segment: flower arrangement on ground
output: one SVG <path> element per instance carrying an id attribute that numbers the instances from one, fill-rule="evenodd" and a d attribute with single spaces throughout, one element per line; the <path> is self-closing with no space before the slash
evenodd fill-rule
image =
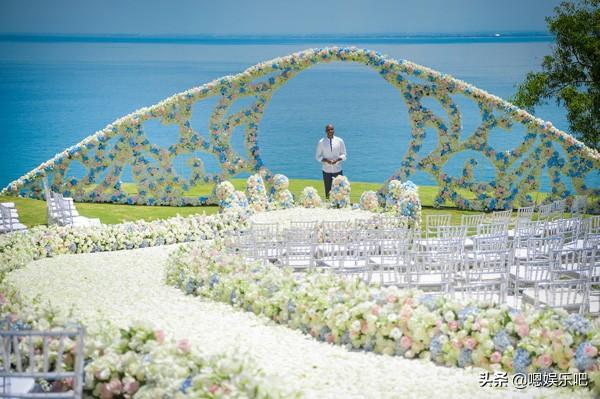
<path id="1" fill-rule="evenodd" d="M 375 212 L 379 209 L 379 204 L 378 200 L 377 193 L 373 191 L 366 191 L 361 194 L 360 201 L 360 209 L 368 211 Z"/>
<path id="2" fill-rule="evenodd" d="M 331 207 L 336 208 L 343 208 L 347 207 L 351 205 L 350 198 L 351 187 L 348 178 L 342 175 L 339 175 L 334 178 L 332 182 L 332 187 L 330 193 L 331 202 Z"/>
<path id="3" fill-rule="evenodd" d="M 421 217 L 421 205 L 418 193 L 418 187 L 411 181 L 407 181 L 403 183 L 398 180 L 391 180 L 388 184 L 388 190 L 386 196 L 386 211 L 395 213 L 401 216 L 407 217 L 413 226 L 417 227 L 420 225 Z"/>
<path id="4" fill-rule="evenodd" d="M 233 211 L 237 210 L 241 208 L 243 209 L 248 207 L 248 200 L 243 192 L 236 191 L 232 183 L 228 181 L 222 181 L 215 189 L 217 197 L 219 201 L 219 207 L 222 212 Z"/>
<path id="5" fill-rule="evenodd" d="M 570 315 L 560 310 L 513 309 L 505 305 L 495 306 L 484 304 L 456 302 L 444 296 L 431 296 L 418 291 L 364 284 L 363 280 L 348 278 L 328 272 L 313 272 L 297 275 L 290 269 L 284 269 L 270 265 L 248 263 L 232 255 L 223 255 L 219 246 L 201 246 L 193 244 L 172 255 L 167 268 L 167 283 L 177 286 L 188 293 L 224 302 L 268 317 L 277 322 L 302 331 L 320 340 L 384 354 L 429 359 L 439 364 L 457 367 L 475 366 L 495 371 L 503 370 L 516 373 L 549 372 L 579 373 L 586 372 L 592 381 L 600 381 L 598 350 L 600 346 L 600 324 L 580 315 Z M 205 256 L 198 256 L 198 251 L 204 251 Z"/>
<path id="6" fill-rule="evenodd" d="M 308 208 L 316 208 L 321 206 L 322 201 L 319 195 L 317 190 L 312 186 L 308 186 L 303 189 L 301 196 L 300 201 L 303 207 Z"/>
<path id="7" fill-rule="evenodd" d="M 273 209 L 286 209 L 290 208 L 294 206 L 294 200 L 293 196 L 288 188 L 289 186 L 289 179 L 284 175 L 280 174 L 276 174 L 272 180 L 272 185 L 270 199 L 270 204 Z"/>
<path id="8" fill-rule="evenodd" d="M 264 184 L 264 180 L 260 174 L 254 174 L 248 177 L 246 185 L 246 195 L 249 203 L 253 210 L 259 212 L 264 211 L 268 209 L 268 201 L 266 189 Z"/>

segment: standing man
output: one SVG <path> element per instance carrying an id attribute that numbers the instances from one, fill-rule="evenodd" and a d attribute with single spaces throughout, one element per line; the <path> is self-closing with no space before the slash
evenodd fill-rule
<path id="1" fill-rule="evenodd" d="M 326 133 L 326 137 L 319 140 L 316 151 L 316 158 L 322 165 L 323 178 L 325 187 L 325 195 L 328 200 L 331 188 L 333 178 L 343 174 L 341 163 L 346 160 L 346 150 L 344 142 L 341 138 L 334 136 L 334 127 L 332 124 L 328 124 L 325 129 Z"/>

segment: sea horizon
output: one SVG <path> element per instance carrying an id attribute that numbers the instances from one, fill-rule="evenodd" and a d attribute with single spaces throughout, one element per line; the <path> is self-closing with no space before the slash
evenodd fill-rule
<path id="1" fill-rule="evenodd" d="M 173 34 L 148 35 L 142 34 L 114 34 L 42 33 L 0 33 L 0 42 L 49 42 L 59 43 L 63 42 L 86 43 L 162 43 L 185 44 L 213 44 L 217 45 L 236 44 L 271 44 L 330 43 L 334 40 L 342 44 L 350 43 L 395 44 L 412 44 L 477 42 L 498 42 L 502 43 L 519 42 L 547 42 L 554 41 L 555 37 L 549 32 L 534 31 L 480 31 L 482 32 L 412 33 L 379 33 L 363 34 L 351 33 L 337 34 L 333 33 L 311 34 L 238 34 L 222 35 L 200 34 L 195 35 Z"/>

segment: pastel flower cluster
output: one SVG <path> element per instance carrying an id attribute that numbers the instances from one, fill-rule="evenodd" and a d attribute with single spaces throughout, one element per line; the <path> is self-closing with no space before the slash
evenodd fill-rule
<path id="1" fill-rule="evenodd" d="M 407 181 L 403 183 L 397 180 L 391 180 L 388 185 L 388 190 L 386 196 L 386 211 L 392 212 L 398 214 L 398 215 L 407 217 L 411 225 L 418 227 L 421 220 L 421 205 L 418 193 L 418 187 L 411 181 Z"/>
<path id="2" fill-rule="evenodd" d="M 330 201 L 331 207 L 336 208 L 343 208 L 347 207 L 351 205 L 350 198 L 351 187 L 348 178 L 342 175 L 338 175 L 333 179 L 330 194 Z"/>
<path id="3" fill-rule="evenodd" d="M 64 254 L 86 253 L 121 250 L 202 240 L 213 239 L 224 234 L 228 231 L 241 228 L 245 225 L 248 215 L 244 212 L 229 212 L 224 214 L 212 215 L 194 215 L 186 217 L 175 217 L 164 220 L 127 222 L 119 224 L 77 228 L 57 226 L 37 226 L 24 233 L 14 233 L 0 235 L 0 282 L 7 273 L 36 259 Z"/>
<path id="4" fill-rule="evenodd" d="M 250 205 L 254 211 L 259 212 L 264 211 L 268 209 L 268 201 L 267 194 L 263 178 L 260 174 L 254 174 L 248 177 L 246 185 L 246 194 L 248 201 Z"/>
<path id="5" fill-rule="evenodd" d="M 290 208 L 294 206 L 294 200 L 293 196 L 288 188 L 289 186 L 289 179 L 285 176 L 281 174 L 276 174 L 278 175 L 273 176 L 271 189 L 270 194 L 270 203 L 272 209 L 286 209 Z"/>
<path id="6" fill-rule="evenodd" d="M 308 186 L 303 189 L 300 200 L 301 203 L 304 208 L 316 208 L 321 206 L 322 202 L 321 198 L 319 195 L 317 190 L 313 186 Z"/>
<path id="7" fill-rule="evenodd" d="M 219 184 L 216 188 L 216 194 L 219 201 L 219 206 L 222 212 L 229 211 L 237 211 L 240 209 L 244 209 L 248 208 L 249 204 L 245 194 L 239 191 L 236 191 L 232 183 L 228 181 L 224 181 Z"/>
<path id="8" fill-rule="evenodd" d="M 360 201 L 360 209 L 373 212 L 377 212 L 379 209 L 379 203 L 377 193 L 373 191 L 366 191 L 361 194 Z"/>
<path id="9" fill-rule="evenodd" d="M 496 371 L 504 370 L 512 373 L 553 372 L 575 373 L 588 372 L 591 381 L 599 381 L 599 369 L 600 325 L 578 315 L 570 315 L 560 310 L 536 310 L 529 307 L 522 311 L 503 306 L 456 302 L 446 297 L 435 297 L 418 291 L 364 284 L 363 280 L 348 278 L 328 272 L 312 272 L 298 275 L 291 270 L 269 265 L 244 262 L 241 258 L 223 253 L 219 245 L 209 246 L 190 244 L 172 255 L 167 266 L 167 282 L 191 294 L 223 302 L 268 317 L 277 322 L 302 331 L 322 341 L 389 355 L 428 359 L 447 366 L 460 367 L 474 366 Z"/>
<path id="10" fill-rule="evenodd" d="M 245 355 L 236 352 L 206 357 L 185 338 L 177 341 L 167 337 L 163 331 L 142 323 L 135 323 L 127 329 L 117 329 L 107 320 L 98 320 L 98 324 L 86 326 L 86 334 L 84 338 L 84 396 L 103 399 L 120 398 L 155 398 L 242 397 L 261 398 L 296 397 L 298 392 L 287 392 L 275 382 L 269 381 L 261 370 Z M 13 301 L 10 308 L 5 300 L 0 300 L 1 323 L 10 323 L 5 328 L 21 330 L 45 330 L 67 328 L 73 325 L 63 313 L 35 305 L 25 305 L 6 285 L 0 291 L 0 298 L 6 298 L 6 293 L 11 293 Z M 63 361 L 65 370 L 73 370 L 76 341 L 66 338 L 63 342 L 65 350 Z M 48 389 L 52 392 L 58 393 L 72 389 L 72 380 L 52 382 Z M 50 341 L 51 359 L 57 357 L 58 343 Z M 38 362 L 36 371 L 41 371 L 42 364 Z M 43 349 L 40 341 L 36 350 Z M 17 310 L 16 303 L 23 308 Z M 29 352 L 25 351 L 26 360 Z"/>
<path id="11" fill-rule="evenodd" d="M 374 51 L 352 47 L 332 47 L 307 50 L 257 64 L 234 76 L 226 76 L 170 97 L 153 106 L 140 109 L 119 119 L 9 184 L 0 195 L 15 195 L 43 198 L 41 180 L 48 175 L 54 190 L 81 201 L 160 205 L 197 205 L 217 202 L 215 197 L 186 197 L 189 188 L 199 183 L 217 183 L 242 172 L 261 173 L 268 181 L 272 175 L 261 159 L 257 138 L 259 124 L 272 93 L 301 71 L 318 64 L 336 61 L 361 63 L 370 67 L 400 91 L 409 111 L 411 138 L 399 170 L 390 180 L 406 180 L 418 170 L 426 173 L 435 179 L 440 189 L 435 205 L 441 206 L 447 201 L 465 209 L 504 209 L 531 202 L 530 192 L 541 187 L 541 172 L 546 170 L 550 183 L 552 200 L 578 195 L 600 196 L 598 182 L 589 183 L 600 166 L 600 154 L 554 126 L 497 97 L 455 78 L 405 60 L 395 60 Z M 464 151 L 475 151 L 495 169 L 494 179 L 483 182 L 474 181 L 475 159 L 467 160 L 464 169 L 453 176 L 443 172 L 443 165 Z M 220 100 L 210 114 L 208 138 L 193 128 L 191 118 L 193 106 L 198 102 L 218 96 Z M 145 132 L 151 119 L 173 127 L 178 140 L 167 149 L 149 141 Z M 464 97 L 481 109 L 481 122 L 475 131 L 464 133 L 458 103 L 454 98 L 458 95 Z M 527 130 L 527 135 L 509 151 L 498 151 L 490 143 L 489 136 L 497 128 L 508 130 Z M 239 126 L 244 126 L 247 157 L 235 150 L 230 141 L 232 131 Z M 130 164 L 137 194 L 128 194 L 121 182 L 125 164 Z M 189 155 L 190 178 L 186 179 L 176 173 L 173 166 L 181 155 Z M 423 144 L 427 129 L 433 129 L 439 139 L 438 145 L 429 154 L 423 154 Z M 205 172 L 204 162 L 194 153 L 201 153 L 219 160 L 220 173 Z M 242 98 L 255 98 L 250 104 L 235 112 L 230 109 Z M 86 176 L 73 176 L 70 172 L 71 165 L 83 165 Z M 424 100 L 432 100 L 442 107 L 442 114 L 437 116 Z M 474 199 L 461 195 L 462 190 L 475 195 Z M 134 163 L 131 154 L 138 154 Z"/>

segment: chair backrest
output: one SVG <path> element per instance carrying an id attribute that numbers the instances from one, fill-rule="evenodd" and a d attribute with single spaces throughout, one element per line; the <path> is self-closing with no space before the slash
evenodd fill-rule
<path id="1" fill-rule="evenodd" d="M 473 247 L 476 252 L 485 251 L 492 251 L 496 250 L 501 251 L 505 250 L 509 248 L 509 242 L 507 234 L 501 234 L 497 235 L 491 235 L 475 236 L 473 239 Z"/>
<path id="2" fill-rule="evenodd" d="M 476 233 L 477 226 L 484 222 L 485 214 L 481 213 L 482 214 L 466 215 L 461 215 L 461 220 L 460 225 L 467 226 L 467 235 L 471 235 Z"/>
<path id="3" fill-rule="evenodd" d="M 535 206 L 531 206 L 527 207 L 521 207 L 517 209 L 517 220 L 531 220 L 533 216 L 535 210 Z"/>
<path id="4" fill-rule="evenodd" d="M 558 263 L 560 267 L 556 269 L 557 279 L 566 274 L 579 276 L 577 277 L 590 280 L 592 275 L 596 260 L 596 253 L 595 249 L 577 248 L 579 249 L 564 249 L 555 251 Z"/>
<path id="5" fill-rule="evenodd" d="M 54 193 L 54 202 L 58 210 L 58 223 L 62 225 L 71 226 L 74 224 L 74 219 L 76 215 L 73 203 L 65 198 L 59 193 Z"/>
<path id="6" fill-rule="evenodd" d="M 546 222 L 543 220 L 535 220 L 537 221 L 522 219 L 518 219 L 514 231 L 514 243 L 513 247 L 518 248 L 526 247 L 526 243 L 529 238 L 542 237 L 544 232 L 544 227 Z"/>
<path id="7" fill-rule="evenodd" d="M 0 233 L 4 233 L 13 231 L 13 220 L 12 215 L 10 209 L 0 204 Z"/>
<path id="8" fill-rule="evenodd" d="M 565 280 L 557 280 L 536 286 L 536 305 L 541 306 L 555 308 L 560 308 L 572 313 L 586 313 L 589 303 L 589 282 L 585 279 L 569 279 Z"/>
<path id="9" fill-rule="evenodd" d="M 551 203 L 552 207 L 552 212 L 554 213 L 561 214 L 565 212 L 566 210 L 566 200 L 556 200 Z"/>
<path id="10" fill-rule="evenodd" d="M 541 259 L 548 259 L 552 257 L 555 252 L 562 250 L 563 244 L 562 237 L 544 237 L 540 238 L 536 237 L 531 237 L 526 242 L 526 263 Z"/>
<path id="11" fill-rule="evenodd" d="M 552 203 L 549 204 L 541 205 L 538 208 L 538 220 L 546 220 L 552 217 L 554 207 Z"/>
<path id="12" fill-rule="evenodd" d="M 583 219 L 583 222 L 585 226 L 585 231 L 589 234 L 600 234 L 600 215 L 594 215 L 594 216 L 587 218 Z"/>
<path id="13" fill-rule="evenodd" d="M 454 226 L 438 226 L 437 230 L 439 238 L 448 238 L 461 239 L 464 241 L 466 237 L 467 230 L 467 226 L 459 225 Z"/>
<path id="14" fill-rule="evenodd" d="M 488 220 L 493 223 L 493 222 L 504 221 L 510 221 L 512 217 L 512 209 L 507 210 L 499 211 L 494 211 L 488 216 Z"/>
<path id="15" fill-rule="evenodd" d="M 476 235 L 477 237 L 494 236 L 504 235 L 508 236 L 508 220 L 497 220 L 490 223 L 478 225 Z"/>
<path id="16" fill-rule="evenodd" d="M 573 199 L 571 206 L 571 213 L 573 214 L 577 214 L 581 215 L 587 213 L 588 196 L 584 195 L 576 195 Z"/>
<path id="17" fill-rule="evenodd" d="M 0 370 L 0 378 L 6 379 L 21 378 L 28 378 L 61 381 L 64 387 L 69 390 L 60 394 L 61 398 L 81 398 L 83 385 L 84 341 L 84 329 L 79 326 L 75 328 L 56 331 L 4 330 L 0 331 L 0 356 L 3 366 Z M 43 398 L 59 397 L 58 393 L 37 393 L 30 396 L 30 397 Z M 4 391 L 0 393 L 0 397 L 12 398 L 17 396 L 10 392 L 10 386 L 5 386 Z M 73 364 L 66 364 L 66 359 L 72 359 Z M 18 397 L 28 397 L 22 393 Z M 71 354 L 75 356 L 66 356 Z"/>
<path id="18" fill-rule="evenodd" d="M 447 226 L 451 224 L 451 215 L 449 214 L 441 214 L 439 215 L 426 215 L 425 224 L 425 228 L 427 229 L 431 227 L 443 226 Z"/>
<path id="19" fill-rule="evenodd" d="M 290 229 L 298 229 L 296 228 L 305 229 L 311 229 L 313 230 L 317 228 L 318 222 L 316 221 L 291 221 L 290 224 Z"/>

